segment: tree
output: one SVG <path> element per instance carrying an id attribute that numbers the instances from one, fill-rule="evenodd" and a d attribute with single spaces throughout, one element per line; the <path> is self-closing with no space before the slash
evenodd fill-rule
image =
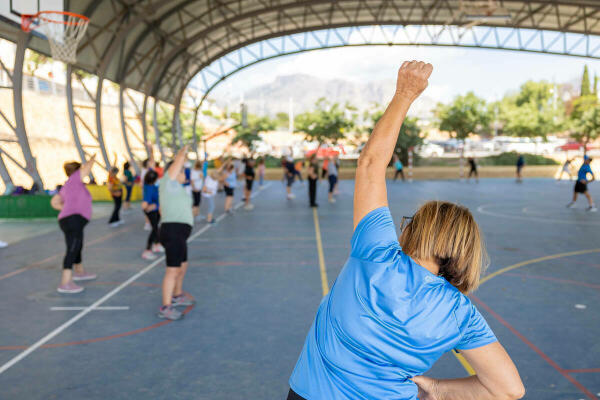
<path id="1" fill-rule="evenodd" d="M 320 98 L 315 105 L 315 110 L 302 113 L 295 118 L 295 131 L 305 135 L 306 140 L 311 141 L 317 141 L 320 145 L 324 143 L 334 144 L 344 137 L 356 127 L 357 111 L 354 107 L 347 103 L 343 107 L 336 103 L 331 104 L 324 98 Z"/>
<path id="2" fill-rule="evenodd" d="M 277 125 L 277 127 L 282 128 L 287 128 L 289 125 L 289 117 L 288 113 L 282 112 L 278 112 L 275 116 L 275 121 Z"/>
<path id="3" fill-rule="evenodd" d="M 29 50 L 26 54 L 25 63 L 27 72 L 31 75 L 35 75 L 35 73 L 40 67 L 48 62 L 48 57 L 40 53 L 33 51 Z"/>
<path id="4" fill-rule="evenodd" d="M 582 78 L 580 95 L 583 96 L 590 95 L 591 93 L 589 74 L 589 73 L 587 65 L 585 65 L 583 74 Z"/>
<path id="5" fill-rule="evenodd" d="M 498 104 L 499 114 L 499 119 L 503 126 L 502 130 L 504 134 L 521 137 L 544 137 L 549 134 L 563 129 L 565 110 L 564 105 L 554 91 L 558 89 L 551 83 L 544 81 L 539 82 L 529 81 L 520 86 L 519 92 L 505 96 Z"/>
<path id="6" fill-rule="evenodd" d="M 420 135 L 421 134 L 421 130 L 418 125 L 418 119 L 414 117 L 408 117 L 407 115 L 400 129 L 395 147 L 395 152 L 398 153 L 401 160 L 404 164 L 408 164 L 408 151 L 411 147 L 415 147 L 420 145 L 424 142 Z M 365 114 L 365 119 L 370 119 L 372 123 L 368 130 L 372 131 L 384 112 L 381 108 L 377 108 L 370 114 L 372 115 Z"/>
<path id="7" fill-rule="evenodd" d="M 576 131 L 571 133 L 571 137 L 573 138 L 583 145 L 584 153 L 585 155 L 587 152 L 587 145 L 592 141 L 599 137 L 600 129 L 600 105 L 596 104 L 584 111 L 580 120 Z"/>
<path id="8" fill-rule="evenodd" d="M 275 129 L 277 124 L 267 116 L 259 117 L 253 114 L 247 114 L 247 126 L 242 126 L 242 117 L 240 113 L 235 113 L 231 115 L 239 124 L 235 127 L 236 133 L 230 144 L 235 144 L 240 143 L 251 151 L 254 151 L 254 147 L 255 143 L 261 140 L 259 133 Z"/>
<path id="9" fill-rule="evenodd" d="M 460 140 L 464 140 L 472 133 L 484 132 L 489 131 L 491 120 L 491 114 L 488 112 L 485 100 L 476 96 L 473 92 L 469 92 L 463 96 L 457 96 L 451 103 L 447 105 L 440 103 L 435 107 L 434 113 L 438 121 L 438 126 L 440 130 L 449 132 L 454 137 Z"/>

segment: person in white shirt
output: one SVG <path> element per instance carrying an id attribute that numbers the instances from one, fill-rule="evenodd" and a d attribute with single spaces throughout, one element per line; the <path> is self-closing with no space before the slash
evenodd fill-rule
<path id="1" fill-rule="evenodd" d="M 190 179 L 192 191 L 193 201 L 193 214 L 196 218 L 199 214 L 201 199 L 202 184 L 203 179 L 202 168 L 202 162 L 199 160 L 197 160 L 194 165 L 190 172 Z"/>
<path id="2" fill-rule="evenodd" d="M 214 197 L 217 192 L 218 188 L 218 177 L 217 172 L 214 171 L 204 178 L 204 184 L 202 190 L 202 197 L 204 198 L 207 205 L 207 223 L 215 223 L 215 219 L 213 217 L 214 207 L 215 209 Z"/>

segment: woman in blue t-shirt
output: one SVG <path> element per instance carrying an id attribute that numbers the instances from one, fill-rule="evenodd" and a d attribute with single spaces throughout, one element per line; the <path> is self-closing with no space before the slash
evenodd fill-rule
<path id="1" fill-rule="evenodd" d="M 448 202 L 432 201 L 425 204 L 410 218 L 399 239 L 388 207 L 385 177 L 401 125 L 411 104 L 427 86 L 433 66 L 420 62 L 404 62 L 399 71 L 396 92 L 386 111 L 377 124 L 359 159 L 356 175 L 354 201 L 354 230 L 350 256 L 328 295 L 323 299 L 289 382 L 291 387 L 288 399 L 324 399 L 331 400 L 354 399 L 453 400 L 520 399 L 524 394 L 524 388 L 515 365 L 498 341 L 484 319 L 466 295 L 477 287 L 482 268 L 485 263 L 485 252 L 477 225 L 468 209 Z M 440 380 L 422 376 L 444 353 L 458 348 L 477 373 L 469 378 Z"/>
<path id="2" fill-rule="evenodd" d="M 159 202 L 159 192 L 157 183 L 158 177 L 158 173 L 152 169 L 149 169 L 145 175 L 143 185 L 143 197 L 142 208 L 152 228 L 147 240 L 146 248 L 142 254 L 142 258 L 148 260 L 152 260 L 156 259 L 155 252 L 162 252 L 164 251 L 159 242 L 159 225 L 160 221 Z"/>

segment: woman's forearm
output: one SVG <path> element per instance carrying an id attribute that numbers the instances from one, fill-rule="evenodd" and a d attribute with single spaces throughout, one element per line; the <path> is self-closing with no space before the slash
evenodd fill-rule
<path id="1" fill-rule="evenodd" d="M 502 397 L 495 397 L 482 384 L 477 376 L 471 376 L 466 378 L 437 380 L 437 397 L 440 400 L 503 400 L 508 398 Z"/>
<path id="2" fill-rule="evenodd" d="M 363 159 L 369 159 L 369 165 L 372 166 L 386 168 L 393 154 L 400 129 L 410 106 L 413 100 L 396 93 L 386 110 L 376 125 L 361 155 Z"/>

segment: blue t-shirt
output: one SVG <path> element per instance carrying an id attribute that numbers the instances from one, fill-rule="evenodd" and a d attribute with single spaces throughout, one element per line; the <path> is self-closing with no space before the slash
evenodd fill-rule
<path id="1" fill-rule="evenodd" d="M 399 160 L 394 163 L 396 170 L 401 170 L 403 169 L 403 165 L 401 161 Z"/>
<path id="2" fill-rule="evenodd" d="M 590 174 L 593 176 L 593 173 L 589 164 L 583 164 L 580 168 L 578 172 L 578 180 L 586 180 L 587 182 L 587 175 Z"/>
<path id="3" fill-rule="evenodd" d="M 320 399 L 392 399 L 417 400 L 418 388 L 409 378 L 425 373 L 445 353 L 454 348 L 471 349 L 492 343 L 496 338 L 484 319 L 468 298 L 443 278 L 435 275 L 416 263 L 401 250 L 389 209 L 384 207 L 371 211 L 357 226 L 351 242 L 351 254 L 330 292 L 323 298 L 307 337 L 301 354 L 289 382 L 292 389 L 301 396 L 309 400 Z"/>
<path id="4" fill-rule="evenodd" d="M 159 202 L 159 193 L 158 186 L 156 185 L 146 185 L 146 183 L 143 187 L 143 201 L 144 201 L 149 204 L 149 205 L 154 204 L 156 205 L 158 210 Z"/>
<path id="5" fill-rule="evenodd" d="M 231 188 L 235 188 L 236 186 L 237 181 L 237 177 L 235 169 L 233 169 L 233 170 L 229 172 L 229 174 L 225 180 L 224 182 L 227 187 Z"/>

